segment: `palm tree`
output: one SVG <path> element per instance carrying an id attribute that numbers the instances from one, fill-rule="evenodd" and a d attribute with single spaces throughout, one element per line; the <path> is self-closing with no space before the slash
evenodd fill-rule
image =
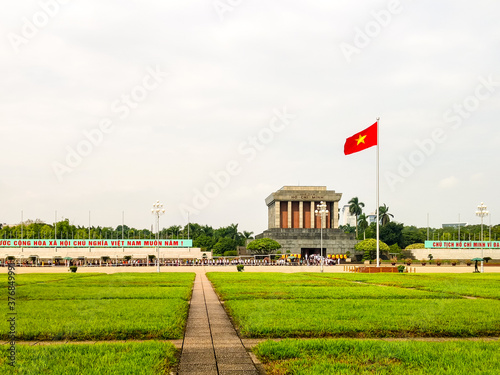
<path id="1" fill-rule="evenodd" d="M 358 223 L 360 229 L 363 230 L 364 238 L 365 239 L 366 239 L 365 235 L 365 231 L 366 229 L 369 225 L 367 220 L 367 216 L 364 213 L 359 216 L 358 220 L 357 224 Z"/>
<path id="2" fill-rule="evenodd" d="M 171 235 L 170 239 L 171 238 L 174 238 L 174 234 L 175 232 L 177 239 L 180 231 L 182 227 L 177 225 L 172 225 L 167 229 L 167 233 L 170 233 Z"/>
<path id="3" fill-rule="evenodd" d="M 240 240 L 241 246 L 243 246 L 246 244 L 247 240 L 255 238 L 253 236 L 254 232 L 252 231 L 244 231 L 238 233 Z"/>
<path id="4" fill-rule="evenodd" d="M 343 231 L 345 233 L 353 233 L 355 232 L 355 228 L 350 226 L 350 224 L 348 223 L 345 225 L 339 225 L 339 229 Z"/>
<path id="5" fill-rule="evenodd" d="M 358 197 L 354 197 L 348 202 L 349 206 L 349 212 L 356 217 L 356 238 L 358 238 L 358 216 L 362 214 L 362 208 L 365 206 L 363 202 L 359 202 L 359 201 Z"/>
<path id="6" fill-rule="evenodd" d="M 385 203 L 384 205 L 379 207 L 379 220 L 382 226 L 386 226 L 385 225 L 390 222 L 390 218 L 393 217 L 391 218 L 395 217 L 393 215 L 389 213 L 389 207 L 385 206 L 387 205 Z"/>

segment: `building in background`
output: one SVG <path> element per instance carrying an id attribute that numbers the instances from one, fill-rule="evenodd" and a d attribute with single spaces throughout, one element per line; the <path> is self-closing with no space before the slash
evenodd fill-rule
<path id="1" fill-rule="evenodd" d="M 289 251 L 294 254 L 301 254 L 303 258 L 307 255 L 320 254 L 321 242 L 321 231 L 323 240 L 323 255 L 332 254 L 343 254 L 347 251 L 353 252 L 356 242 L 354 234 L 347 234 L 339 229 L 339 209 L 338 204 L 342 196 L 341 192 L 337 193 L 333 190 L 327 190 L 326 186 L 284 186 L 279 190 L 269 195 L 265 201 L 268 208 L 268 229 L 255 238 L 272 238 L 282 245 L 282 252 Z M 321 217 L 314 213 L 321 201 L 325 202 L 328 212 L 325 216 L 325 221 L 321 230 Z"/>
<path id="2" fill-rule="evenodd" d="M 458 229 L 460 226 L 460 228 L 464 227 L 468 225 L 468 223 L 446 223 L 441 225 L 443 229 L 449 228 Z"/>
<path id="3" fill-rule="evenodd" d="M 340 221 L 341 225 L 350 225 L 351 227 L 355 227 L 356 225 L 356 216 L 351 214 L 349 210 L 349 205 L 344 205 L 342 208 L 340 217 Z"/>
<path id="4" fill-rule="evenodd" d="M 376 214 L 377 213 L 373 212 L 368 215 L 367 216 L 368 224 L 370 225 L 372 223 L 376 223 Z"/>

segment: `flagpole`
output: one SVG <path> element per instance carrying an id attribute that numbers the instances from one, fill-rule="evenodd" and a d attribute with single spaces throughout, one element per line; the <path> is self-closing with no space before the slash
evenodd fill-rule
<path id="1" fill-rule="evenodd" d="M 376 224 L 377 222 L 376 229 L 376 266 L 380 268 L 380 254 L 379 233 L 379 226 L 380 222 L 379 213 L 379 206 L 380 208 L 379 201 L 379 122 L 380 118 L 377 116 L 377 134 L 376 157 Z"/>

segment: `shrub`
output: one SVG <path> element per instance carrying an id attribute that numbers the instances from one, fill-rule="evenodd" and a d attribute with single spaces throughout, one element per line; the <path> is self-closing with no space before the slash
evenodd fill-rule
<path id="1" fill-rule="evenodd" d="M 404 262 L 408 265 L 412 264 L 412 259 L 410 258 L 406 258 Z"/>
<path id="2" fill-rule="evenodd" d="M 376 255 L 376 243 L 377 245 L 376 239 L 367 239 L 360 242 L 355 245 L 355 250 L 362 251 L 364 252 L 363 259 L 364 260 L 370 260 L 375 259 Z M 379 241 L 379 247 L 380 251 L 390 251 L 390 249 L 388 245 L 381 241 Z"/>
<path id="3" fill-rule="evenodd" d="M 229 251 L 225 251 L 223 255 L 224 256 L 237 256 L 237 251 L 233 250 Z"/>
<path id="4" fill-rule="evenodd" d="M 425 244 L 423 243 L 415 243 L 413 244 L 412 244 L 406 247 L 405 250 L 417 249 L 421 249 L 425 248 Z"/>
<path id="5" fill-rule="evenodd" d="M 260 254 L 268 254 L 273 252 L 281 248 L 281 245 L 276 241 L 269 238 L 264 238 L 260 239 L 257 239 L 252 241 L 247 245 L 247 249 L 252 251 L 253 253 Z"/>
<path id="6" fill-rule="evenodd" d="M 397 263 L 397 258 L 395 257 L 393 258 L 392 259 L 391 257 L 390 262 L 393 264 Z"/>
<path id="7" fill-rule="evenodd" d="M 76 273 L 78 267 L 76 266 L 70 266 L 69 268 L 72 273 Z"/>
<path id="8" fill-rule="evenodd" d="M 397 267 L 398 269 L 398 271 L 399 273 L 403 273 L 405 269 L 405 266 L 403 265 L 401 265 Z"/>
<path id="9" fill-rule="evenodd" d="M 237 270 L 238 272 L 242 272 L 244 269 L 244 265 L 240 264 L 238 265 L 237 266 Z"/>

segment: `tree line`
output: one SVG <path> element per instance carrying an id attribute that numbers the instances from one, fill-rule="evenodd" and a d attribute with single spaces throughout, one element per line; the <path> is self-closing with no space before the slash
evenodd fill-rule
<path id="1" fill-rule="evenodd" d="M 385 204 L 379 208 L 380 240 L 385 243 L 390 247 L 391 252 L 396 253 L 410 245 L 417 243 L 423 243 L 428 239 L 432 241 L 477 241 L 481 240 L 481 224 L 462 226 L 459 228 L 450 227 L 446 228 L 418 228 L 415 226 L 407 226 L 402 223 L 390 221 L 394 217 L 389 211 L 389 207 Z M 360 240 L 376 238 L 376 222 L 368 223 L 368 219 L 367 215 L 363 213 L 364 203 L 359 200 L 357 196 L 348 201 L 349 207 L 349 212 L 356 217 L 356 226 L 352 228 L 349 224 L 338 227 L 347 233 L 355 233 L 356 238 Z M 493 241 L 500 240 L 500 225 L 491 226 L 491 237 L 489 226 L 483 224 L 483 241 Z"/>
<path id="2" fill-rule="evenodd" d="M 154 239 L 156 233 L 148 229 L 139 229 L 130 227 L 126 225 L 119 225 L 115 228 L 111 227 L 92 226 L 88 227 L 71 224 L 68 218 L 51 225 L 38 220 L 29 220 L 14 226 L 3 226 L 0 230 L 0 239 L 56 239 Z M 238 246 L 245 246 L 247 239 L 253 239 L 253 231 L 238 231 L 238 224 L 232 224 L 226 227 L 214 228 L 210 226 L 190 223 L 184 226 L 174 225 L 167 228 L 162 228 L 158 234 L 160 239 L 176 239 L 180 238 L 193 240 L 193 247 L 198 247 L 208 251 L 213 251 L 215 255 L 222 255 L 229 251 L 236 251 Z"/>

